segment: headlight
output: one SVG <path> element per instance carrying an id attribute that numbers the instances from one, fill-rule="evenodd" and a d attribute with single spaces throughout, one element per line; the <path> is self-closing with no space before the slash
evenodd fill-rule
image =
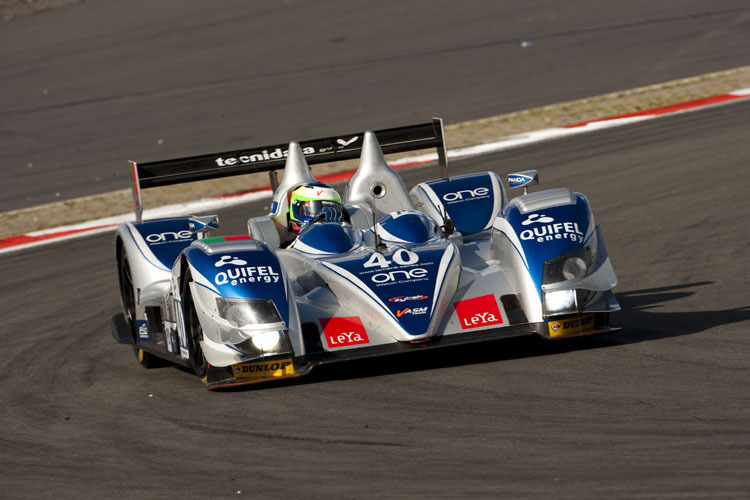
<path id="1" fill-rule="evenodd" d="M 265 352 L 271 352 L 277 349 L 282 339 L 282 332 L 278 331 L 268 331 L 264 332 L 260 332 L 256 333 L 251 337 L 251 341 L 257 350 Z"/>
<path id="2" fill-rule="evenodd" d="M 575 310 L 576 300 L 576 294 L 575 290 L 560 290 L 562 291 L 544 292 L 544 300 L 545 314 L 566 312 Z"/>
<path id="3" fill-rule="evenodd" d="M 218 315 L 235 328 L 225 339 L 236 349 L 251 357 L 261 357 L 267 355 L 274 355 L 292 352 L 291 344 L 283 321 L 273 301 L 266 299 L 242 298 L 228 298 L 216 297 Z"/>
<path id="4" fill-rule="evenodd" d="M 277 329 L 281 329 L 285 326 L 273 301 L 266 299 L 240 298 L 227 298 L 217 297 L 216 299 L 218 312 L 219 316 L 224 319 L 231 325 L 237 328 L 254 330 L 261 328 L 265 330 Z"/>
<path id="5" fill-rule="evenodd" d="M 583 278 L 587 273 L 588 267 L 585 261 L 579 257 L 570 257 L 565 260 L 561 270 L 563 277 L 567 280 Z"/>
<path id="6" fill-rule="evenodd" d="M 274 331 L 252 332 L 242 331 L 243 336 L 248 337 L 243 341 L 235 344 L 232 346 L 250 357 L 262 357 L 268 355 L 275 355 L 289 353 L 293 351 L 289 337 L 286 331 Z"/>
<path id="7" fill-rule="evenodd" d="M 594 261 L 594 249 L 590 246 L 586 246 L 564 255 L 545 261 L 543 275 L 543 284 L 549 284 L 576 279 L 580 279 L 586 276 Z"/>

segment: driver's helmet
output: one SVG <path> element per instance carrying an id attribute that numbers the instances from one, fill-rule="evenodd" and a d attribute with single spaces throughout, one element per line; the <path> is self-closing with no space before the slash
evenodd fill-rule
<path id="1" fill-rule="evenodd" d="M 294 189 L 289 199 L 289 231 L 298 232 L 310 223 L 313 219 L 334 222 L 342 221 L 344 217 L 344 211 L 340 197 L 336 190 L 322 183 L 306 183 Z"/>

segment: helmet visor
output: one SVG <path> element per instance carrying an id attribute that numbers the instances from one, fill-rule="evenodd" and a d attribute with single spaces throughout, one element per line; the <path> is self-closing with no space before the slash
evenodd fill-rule
<path id="1" fill-rule="evenodd" d="M 339 202 L 330 200 L 310 200 L 306 201 L 296 200 L 292 204 L 292 219 L 300 221 L 309 221 L 318 214 L 326 207 L 330 207 L 339 212 L 341 211 L 341 205 Z"/>

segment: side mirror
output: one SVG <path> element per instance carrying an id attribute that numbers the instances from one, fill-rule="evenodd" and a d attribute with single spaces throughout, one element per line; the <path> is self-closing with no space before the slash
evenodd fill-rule
<path id="1" fill-rule="evenodd" d="M 515 188 L 524 187 L 524 194 L 528 194 L 528 186 L 537 185 L 538 183 L 538 172 L 535 170 L 529 170 L 520 172 L 511 173 L 507 176 L 509 188 Z"/>
<path id="2" fill-rule="evenodd" d="M 191 233 L 196 233 L 205 232 L 205 237 L 207 237 L 209 230 L 214 230 L 219 229 L 219 219 L 218 215 L 212 215 L 208 216 L 194 216 L 189 218 L 189 229 Z"/>
<path id="3" fill-rule="evenodd" d="M 440 214 L 443 220 L 443 226 L 440 227 L 443 231 L 443 237 L 446 239 L 455 232 L 455 224 L 453 220 L 448 216 L 447 211 L 441 203 L 439 207 Z"/>

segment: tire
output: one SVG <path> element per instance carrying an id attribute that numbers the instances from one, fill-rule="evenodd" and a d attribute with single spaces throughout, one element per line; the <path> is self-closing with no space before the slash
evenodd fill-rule
<path id="1" fill-rule="evenodd" d="M 206 384 L 206 376 L 208 365 L 199 342 L 203 339 L 203 331 L 198 318 L 189 283 L 193 280 L 189 270 L 184 276 L 182 282 L 182 299 L 185 327 L 188 346 L 190 366 L 203 383 Z"/>
<path id="2" fill-rule="evenodd" d="M 121 302 L 124 316 L 131 336 L 134 353 L 139 364 L 146 368 L 150 368 L 158 365 L 158 359 L 142 349 L 137 343 L 136 319 L 135 290 L 133 284 L 131 269 L 127 255 L 127 252 L 123 249 L 120 253 L 118 266 Z"/>

